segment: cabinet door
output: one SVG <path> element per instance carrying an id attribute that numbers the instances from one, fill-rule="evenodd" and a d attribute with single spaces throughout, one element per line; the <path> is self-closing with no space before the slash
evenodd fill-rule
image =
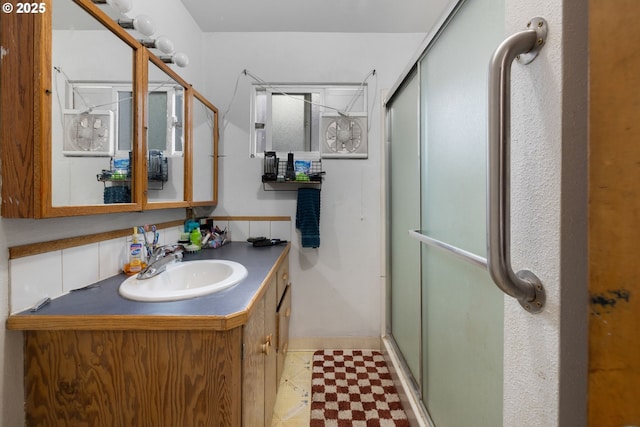
<path id="1" fill-rule="evenodd" d="M 278 330 L 277 347 L 277 382 L 279 383 L 284 368 L 284 364 L 288 350 L 289 332 L 289 324 L 291 313 L 291 287 L 289 284 L 285 289 L 285 293 L 280 304 L 277 317 L 278 321 L 277 330 Z"/>
<path id="2" fill-rule="evenodd" d="M 117 157 L 127 161 L 137 146 L 135 142 L 140 133 L 142 112 L 138 104 L 137 60 L 142 47 L 139 42 L 90 2 L 82 2 L 82 8 L 72 0 L 47 0 L 39 3 L 47 13 L 32 14 L 0 13 L 0 40 L 3 50 L 0 78 L 3 82 L 0 103 L 5 106 L 0 113 L 0 138 L 8 142 L 0 152 L 2 163 L 2 216 L 14 218 L 36 218 L 132 211 L 142 207 L 129 176 L 138 172 L 134 153 L 127 172 L 112 173 L 112 160 Z M 119 152 L 115 149 L 117 118 L 119 100 L 106 85 L 113 81 L 128 82 L 132 107 L 123 114 L 129 124 L 130 149 Z M 92 55 L 88 61 L 86 56 L 97 48 L 109 55 Z"/>
<path id="3" fill-rule="evenodd" d="M 276 354 L 275 350 L 276 328 L 276 312 L 277 294 L 276 279 L 274 278 L 269 284 L 265 294 L 256 307 L 249 320 L 244 326 L 243 337 L 244 348 L 243 369 L 243 389 L 242 396 L 243 413 L 242 426 L 247 427 L 255 427 L 270 426 L 276 397 Z"/>
<path id="4" fill-rule="evenodd" d="M 91 1 L 83 0 L 45 0 L 39 3 L 47 13 L 33 14 L 0 13 L 0 44 L 3 48 L 0 104 L 8 107 L 0 110 L 0 140 L 13 142 L 0 149 L 0 163 L 7 166 L 0 170 L 2 198 L 1 215 L 8 218 L 42 218 L 124 212 L 217 204 L 217 172 L 218 110 L 198 94 L 206 110 L 202 128 L 191 131 L 191 111 L 183 102 L 192 87 Z M 95 51 L 96 47 L 109 55 L 94 55 L 87 61 L 87 54 Z M 193 148 L 190 138 L 192 134 L 199 139 Z M 163 72 L 153 73 L 154 68 L 160 68 Z"/>
<path id="5" fill-rule="evenodd" d="M 73 331 L 25 331 L 25 426 L 88 426 L 101 427 L 124 426 L 151 427 L 196 426 L 238 427 L 240 420 L 240 328 L 227 331 Z"/>
<path id="6" fill-rule="evenodd" d="M 286 286 L 289 284 L 289 256 L 287 255 L 285 259 L 279 267 L 277 271 L 277 288 L 278 302 L 281 301 L 285 291 Z"/>
<path id="7" fill-rule="evenodd" d="M 274 277 L 265 295 L 265 335 L 269 345 L 265 354 L 265 410 L 264 417 L 266 426 L 270 426 L 273 414 L 273 410 L 275 405 L 278 380 L 277 377 L 277 355 L 276 351 L 277 329 L 276 330 L 277 321 L 276 317 L 277 297 L 277 291 L 276 280 Z"/>
<path id="8" fill-rule="evenodd" d="M 265 329 L 264 319 L 265 311 L 265 301 L 263 297 L 257 305 L 248 322 L 244 325 L 243 338 L 243 346 L 244 350 L 243 357 L 242 418 L 242 423 L 243 427 L 261 427 L 265 425 L 264 415 L 265 411 L 264 407 L 265 396 L 264 392 L 265 388 L 265 380 L 264 376 L 265 366 L 264 350 L 265 341 L 265 337 L 264 333 Z"/>

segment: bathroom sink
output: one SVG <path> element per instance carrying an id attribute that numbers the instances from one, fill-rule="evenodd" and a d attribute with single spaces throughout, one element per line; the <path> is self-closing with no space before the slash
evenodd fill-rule
<path id="1" fill-rule="evenodd" d="M 236 262 L 225 260 L 198 260 L 194 261 L 181 262 L 168 265 L 165 271 L 152 278 L 141 280 L 134 276 L 127 279 L 120 285 L 119 290 L 120 295 L 131 300 L 152 302 L 171 301 L 186 299 L 207 295 L 226 289 L 242 281 L 247 275 L 247 270 L 243 265 Z"/>

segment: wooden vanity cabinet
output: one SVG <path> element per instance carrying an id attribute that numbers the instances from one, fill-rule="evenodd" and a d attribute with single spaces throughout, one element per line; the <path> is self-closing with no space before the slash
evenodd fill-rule
<path id="1" fill-rule="evenodd" d="M 246 323 L 239 323 L 242 316 L 229 321 L 237 325 L 227 330 L 193 329 L 180 325 L 181 317 L 172 322 L 177 328 L 173 330 L 123 329 L 104 320 L 105 330 L 40 329 L 24 331 L 25 401 L 26 426 L 63 425 L 159 427 L 192 426 L 233 427 L 269 427 L 271 423 L 276 397 L 278 376 L 276 344 L 288 336 L 288 322 L 277 324 L 278 290 L 279 274 L 272 274 L 266 286 L 257 295 L 258 300 L 252 303 Z M 288 270 L 288 255 L 280 263 L 277 271 Z M 144 320 L 136 317 L 127 327 Z"/>

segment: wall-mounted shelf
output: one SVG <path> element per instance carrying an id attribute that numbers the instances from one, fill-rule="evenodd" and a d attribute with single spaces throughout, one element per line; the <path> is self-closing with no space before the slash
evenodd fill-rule
<path id="1" fill-rule="evenodd" d="M 264 191 L 295 191 L 301 188 L 320 188 L 322 184 L 322 180 L 325 173 L 322 169 L 322 160 L 312 160 L 310 168 L 307 176 L 308 180 L 290 179 L 288 180 L 281 178 L 286 176 L 287 160 L 279 160 L 278 167 L 275 172 L 275 180 L 273 174 L 269 175 L 266 174 L 262 176 L 263 188 Z M 280 175 L 280 179 L 276 178 Z"/>
<path id="2" fill-rule="evenodd" d="M 300 188 L 320 188 L 322 184 L 321 182 L 303 181 L 286 181 L 282 182 L 272 181 L 263 182 L 263 191 L 296 191 Z"/>

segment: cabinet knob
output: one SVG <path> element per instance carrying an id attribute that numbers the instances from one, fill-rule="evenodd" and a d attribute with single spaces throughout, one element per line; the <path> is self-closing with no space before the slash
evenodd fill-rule
<path id="1" fill-rule="evenodd" d="M 270 347 L 272 346 L 272 334 L 271 334 L 267 336 L 266 339 L 265 343 L 261 345 L 262 351 L 262 353 L 268 355 L 270 351 Z"/>
<path id="2" fill-rule="evenodd" d="M 290 317 L 291 313 L 291 309 L 292 308 L 288 307 L 285 312 L 285 317 L 288 318 Z"/>
<path id="3" fill-rule="evenodd" d="M 286 283 L 287 283 L 288 279 L 288 272 L 284 272 L 286 273 L 283 273 L 282 278 L 283 282 Z"/>

